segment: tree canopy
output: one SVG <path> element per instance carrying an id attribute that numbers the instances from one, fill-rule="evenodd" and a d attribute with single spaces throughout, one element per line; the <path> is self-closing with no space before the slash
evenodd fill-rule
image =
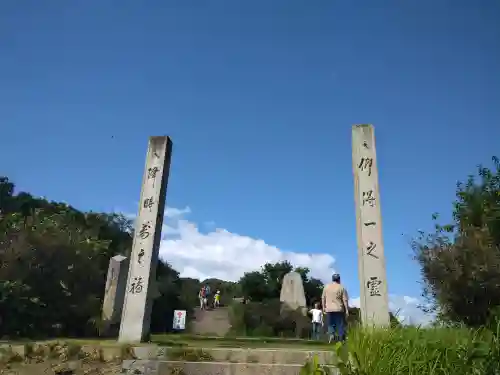
<path id="1" fill-rule="evenodd" d="M 15 192 L 15 184 L 5 177 L 0 178 L 0 337 L 97 336 L 101 325 L 101 310 L 109 259 L 118 254 L 128 256 L 131 250 L 133 229 L 132 222 L 123 215 L 81 211 L 67 204 L 35 197 L 25 192 Z M 255 301 L 279 298 L 281 283 L 284 274 L 295 269 L 288 261 L 264 265 L 261 271 L 245 274 L 238 283 L 216 279 L 200 280 L 180 277 L 178 272 L 168 264 L 160 260 L 157 270 L 157 279 L 160 297 L 155 299 L 152 312 L 151 327 L 152 332 L 163 332 L 171 330 L 173 309 L 185 309 L 189 311 L 198 305 L 198 291 L 202 285 L 209 285 L 213 291 L 221 290 L 223 306 L 230 304 L 234 297 L 245 295 Z M 309 270 L 305 268 L 295 268 L 302 275 L 308 302 L 321 296 L 322 282 L 309 276 Z"/>
<path id="2" fill-rule="evenodd" d="M 241 291 L 244 297 L 254 302 L 261 302 L 273 299 L 279 299 L 280 295 L 283 278 L 288 272 L 295 271 L 301 275 L 303 281 L 307 304 L 309 306 L 316 301 L 320 301 L 323 285 L 323 283 L 319 280 L 309 276 L 310 269 L 303 267 L 294 267 L 290 262 L 285 261 L 273 263 L 268 263 L 263 266 L 260 271 L 256 271 L 245 273 L 239 281 L 241 287 Z"/>
<path id="3" fill-rule="evenodd" d="M 441 321 L 451 323 L 458 322 L 474 327 L 486 325 L 497 318 L 500 305 L 500 164 L 498 158 L 493 158 L 493 168 L 478 166 L 477 175 L 470 175 L 466 183 L 457 183 L 456 199 L 453 205 L 453 221 L 445 225 L 436 223 L 434 233 L 421 233 L 412 243 L 416 259 L 420 265 L 424 288 L 424 296 L 428 300 L 427 310 L 436 312 Z M 433 218 L 437 220 L 439 215 L 435 214 Z"/>
<path id="4" fill-rule="evenodd" d="M 132 222 L 122 215 L 90 212 L 82 212 L 66 204 L 33 197 L 25 192 L 15 193 L 15 186 L 7 177 L 0 177 L 0 336 L 38 337 L 43 336 L 96 336 L 99 330 L 104 287 L 110 257 L 118 254 L 129 255 L 132 243 Z M 169 330 L 172 320 L 164 318 L 173 314 L 173 308 L 189 308 L 188 302 L 181 299 L 182 282 L 178 273 L 167 264 L 160 261 L 157 274 L 161 296 L 153 303 L 152 330 Z"/>

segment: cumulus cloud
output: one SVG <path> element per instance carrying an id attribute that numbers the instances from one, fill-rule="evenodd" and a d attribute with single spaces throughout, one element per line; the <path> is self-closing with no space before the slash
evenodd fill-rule
<path id="1" fill-rule="evenodd" d="M 236 282 L 245 272 L 257 270 L 267 262 L 276 262 L 287 260 L 296 266 L 309 267 L 313 276 L 324 280 L 328 279 L 334 271 L 335 258 L 328 254 L 311 254 L 289 251 L 284 251 L 261 240 L 233 233 L 221 228 L 216 228 L 213 223 L 207 223 L 212 230 L 207 233 L 202 233 L 196 224 L 185 219 L 185 214 L 190 212 L 189 208 L 179 210 L 168 208 L 163 230 L 163 238 L 160 248 L 160 257 L 166 260 L 185 277 L 193 277 L 201 279 L 212 277 Z"/>
<path id="2" fill-rule="evenodd" d="M 199 279 L 216 278 L 231 281 L 236 281 L 246 272 L 258 270 L 263 264 L 288 260 L 295 266 L 308 267 L 311 271 L 311 275 L 326 282 L 335 271 L 335 258 L 329 254 L 321 253 L 307 253 L 282 250 L 261 240 L 230 232 L 225 229 L 217 228 L 214 222 L 207 222 L 203 224 L 203 233 L 196 224 L 185 218 L 192 210 L 188 207 L 181 209 L 168 207 L 165 212 L 160 249 L 160 257 L 168 262 L 179 272 L 182 277 L 190 277 Z M 404 324 L 427 324 L 431 319 L 424 315 L 418 307 L 420 300 L 414 297 L 390 295 L 390 308 Z M 351 300 L 351 305 L 359 307 L 359 297 Z"/>
<path id="3" fill-rule="evenodd" d="M 389 308 L 390 310 L 402 324 L 406 324 L 426 326 L 431 323 L 433 318 L 422 311 L 419 306 L 421 305 L 421 300 L 417 298 L 408 296 L 389 295 Z M 360 298 L 358 297 L 350 300 L 349 302 L 351 306 L 360 307 Z"/>
<path id="4" fill-rule="evenodd" d="M 191 210 L 189 206 L 188 206 L 183 209 L 180 209 L 171 207 L 167 207 L 165 210 L 164 216 L 168 218 L 174 218 L 187 214 L 191 213 Z"/>

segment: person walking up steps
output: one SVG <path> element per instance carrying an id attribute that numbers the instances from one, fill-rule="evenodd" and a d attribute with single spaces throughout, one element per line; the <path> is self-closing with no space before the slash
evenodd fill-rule
<path id="1" fill-rule="evenodd" d="M 347 290 L 341 285 L 339 273 L 332 276 L 332 283 L 326 285 L 323 290 L 322 297 L 322 304 L 324 312 L 325 312 L 329 337 L 329 344 L 332 340 L 336 341 L 339 340 L 344 342 L 346 335 L 346 324 L 349 313 L 348 296 Z"/>
<path id="2" fill-rule="evenodd" d="M 220 292 L 221 291 L 217 290 L 215 295 L 214 296 L 214 308 L 215 308 L 219 307 L 220 303 Z"/>
<path id="3" fill-rule="evenodd" d="M 205 303 L 206 309 L 212 308 L 213 306 L 213 301 L 210 300 L 211 293 L 211 289 L 209 285 L 207 283 L 204 288 L 205 288 Z"/>
<path id="4" fill-rule="evenodd" d="M 200 302 L 200 310 L 202 310 L 206 309 L 206 305 L 207 301 L 206 296 L 206 291 L 204 285 L 200 290 L 198 295 Z"/>
<path id="5" fill-rule="evenodd" d="M 311 316 L 312 314 L 312 333 L 311 338 L 314 340 L 319 340 L 320 338 L 321 329 L 323 326 L 323 311 L 320 307 L 320 303 L 316 302 L 314 306 L 310 311 Z"/>

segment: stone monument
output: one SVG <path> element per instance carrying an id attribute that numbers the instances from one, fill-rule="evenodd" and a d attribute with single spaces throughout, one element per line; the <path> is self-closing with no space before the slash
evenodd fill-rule
<path id="1" fill-rule="evenodd" d="M 352 149 L 355 196 L 358 256 L 358 270 L 360 282 L 360 312 L 363 325 L 368 326 L 388 326 L 390 321 L 383 239 L 382 238 L 382 227 L 376 153 L 374 130 L 373 125 L 354 125 L 352 129 Z"/>
<path id="2" fill-rule="evenodd" d="M 297 338 L 306 330 L 309 324 L 308 320 L 300 315 L 300 319 L 293 311 L 299 311 L 304 317 L 307 313 L 306 301 L 302 277 L 298 272 L 289 272 L 284 276 L 280 293 L 281 311 L 281 316 L 293 317 L 295 324 L 295 331 Z"/>
<path id="3" fill-rule="evenodd" d="M 283 278 L 280 296 L 280 300 L 286 307 L 290 309 L 295 310 L 299 308 L 306 308 L 306 301 L 302 277 L 299 273 L 295 272 L 289 272 Z"/>
<path id="4" fill-rule="evenodd" d="M 103 326 L 100 333 L 105 336 L 116 336 L 118 333 L 125 293 L 128 269 L 129 266 L 127 257 L 120 255 L 116 255 L 110 259 L 106 283 L 102 312 L 102 318 Z"/>
<path id="5" fill-rule="evenodd" d="M 153 298 L 155 293 L 156 270 L 158 259 L 165 203 L 167 185 L 169 174 L 172 145 L 170 138 L 166 136 L 155 136 L 150 138 L 142 184 L 138 215 L 136 219 L 132 250 L 129 263 L 129 269 L 118 342 L 128 343 L 144 341 L 148 339 Z"/>

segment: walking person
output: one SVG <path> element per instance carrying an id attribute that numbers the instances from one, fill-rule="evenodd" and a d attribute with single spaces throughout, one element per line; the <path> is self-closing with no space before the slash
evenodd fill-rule
<path id="1" fill-rule="evenodd" d="M 221 291 L 217 290 L 214 296 L 214 308 L 218 308 L 220 305 L 220 292 Z"/>
<path id="2" fill-rule="evenodd" d="M 205 288 L 205 302 L 206 308 L 208 308 L 210 299 L 211 289 L 209 285 L 207 283 L 204 288 Z M 213 304 L 214 303 L 210 304 L 212 306 Z"/>
<path id="3" fill-rule="evenodd" d="M 323 290 L 322 297 L 322 304 L 326 317 L 327 326 L 329 337 L 329 343 L 333 341 L 345 341 L 346 335 L 347 318 L 349 314 L 348 295 L 347 291 L 341 283 L 341 279 L 339 274 L 334 274 L 332 277 L 332 283 L 326 285 Z"/>
<path id="4" fill-rule="evenodd" d="M 320 303 L 316 301 L 313 308 L 309 311 L 312 316 L 312 321 L 311 319 L 312 327 L 312 340 L 320 340 L 320 335 L 323 325 L 323 311 L 320 307 Z"/>
<path id="5" fill-rule="evenodd" d="M 200 303 L 200 310 L 204 310 L 206 307 L 206 293 L 204 285 L 200 290 L 198 295 Z"/>

